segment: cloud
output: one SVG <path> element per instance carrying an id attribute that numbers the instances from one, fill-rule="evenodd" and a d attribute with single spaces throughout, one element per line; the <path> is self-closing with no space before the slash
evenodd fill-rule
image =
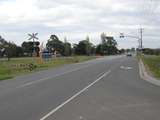
<path id="1" fill-rule="evenodd" d="M 144 43 L 145 47 L 160 47 L 158 43 L 160 36 L 158 32 L 159 28 L 158 26 L 160 22 L 160 9 L 159 2 L 155 0 L 150 1 L 144 0 L 138 1 L 140 0 L 77 0 L 20 0 L 6 0 L 0 2 L 0 23 L 1 27 L 0 30 L 0 34 L 5 36 L 7 40 L 12 40 L 14 37 L 14 42 L 20 44 L 24 40 L 26 40 L 26 34 L 30 32 L 39 32 L 39 36 L 43 41 L 48 39 L 51 34 L 57 34 L 62 40 L 66 35 L 70 42 L 74 43 L 85 38 L 89 34 L 95 44 L 98 44 L 100 40 L 100 33 L 105 32 L 115 36 L 119 43 L 119 47 L 127 47 L 133 45 L 133 39 L 128 38 L 124 41 L 119 39 L 119 32 L 123 32 L 127 34 L 139 35 L 138 27 L 143 27 L 145 35 L 144 39 Z M 151 40 L 155 40 L 153 44 L 149 44 Z M 134 46 L 137 46 L 137 42 L 135 42 Z"/>

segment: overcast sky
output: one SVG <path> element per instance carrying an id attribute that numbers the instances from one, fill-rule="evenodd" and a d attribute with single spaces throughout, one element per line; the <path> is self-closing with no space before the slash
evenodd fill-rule
<path id="1" fill-rule="evenodd" d="M 113 35 L 119 44 L 118 47 L 120 48 L 124 47 L 125 48 L 137 47 L 138 44 L 136 39 L 127 38 L 121 39 L 119 37 L 119 33 L 122 32 L 129 35 L 139 36 L 139 29 L 140 27 L 144 28 L 144 34 L 143 38 L 144 42 L 144 47 L 160 48 L 160 0 L 0 0 L 0 35 L 7 40 L 12 41 L 19 45 L 24 41 L 27 41 L 28 38 L 27 33 L 38 32 L 39 41 L 47 41 L 51 34 L 56 34 L 62 41 L 66 35 L 68 41 L 72 43 L 76 43 L 80 40 L 86 39 L 87 34 L 95 45 L 96 44 L 100 43 L 100 35 L 103 31 L 108 35 Z"/>

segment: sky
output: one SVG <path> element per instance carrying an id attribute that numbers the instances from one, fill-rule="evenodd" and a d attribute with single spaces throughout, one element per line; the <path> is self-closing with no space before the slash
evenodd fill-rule
<path id="1" fill-rule="evenodd" d="M 66 37 L 69 42 L 74 43 L 78 43 L 78 41 L 83 40 L 88 36 L 90 37 L 90 41 L 95 45 L 101 42 L 100 38 L 100 34 L 103 32 L 110 36 L 114 36 L 118 43 L 118 48 L 126 48 L 137 47 L 138 45 L 137 39 L 126 37 L 122 39 L 119 38 L 119 34 L 122 33 L 127 36 L 130 35 L 139 37 L 140 33 L 139 28 L 143 28 L 143 46 L 151 48 L 160 48 L 160 0 L 0 0 L 0 35 L 7 40 L 15 43 L 20 46 L 23 41 L 28 41 L 28 33 L 38 33 L 38 37 L 40 42 L 46 42 L 49 38 L 51 34 L 56 34 L 62 41 Z"/>

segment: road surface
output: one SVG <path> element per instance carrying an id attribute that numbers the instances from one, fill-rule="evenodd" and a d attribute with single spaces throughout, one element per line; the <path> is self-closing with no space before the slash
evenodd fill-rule
<path id="1" fill-rule="evenodd" d="M 110 56 L 76 64 L 66 65 L 57 69 L 53 69 L 42 71 L 28 75 L 18 77 L 13 80 L 0 81 L 0 120 L 152 120 L 160 120 L 160 87 L 151 84 L 141 79 L 139 75 L 138 64 L 136 58 L 132 57 L 120 56 Z"/>

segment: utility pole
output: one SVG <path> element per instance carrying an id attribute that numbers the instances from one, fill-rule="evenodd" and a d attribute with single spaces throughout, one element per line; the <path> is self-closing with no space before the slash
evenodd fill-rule
<path id="1" fill-rule="evenodd" d="M 138 47 L 141 52 L 143 48 L 143 30 L 145 29 L 141 28 L 139 29 L 140 31 L 140 36 L 126 35 L 123 34 L 125 33 L 120 33 L 120 38 L 128 37 L 137 39 L 138 41 L 138 45 L 139 43 Z"/>
<path id="2" fill-rule="evenodd" d="M 143 47 L 143 28 L 140 28 L 140 48 L 142 51 Z"/>

